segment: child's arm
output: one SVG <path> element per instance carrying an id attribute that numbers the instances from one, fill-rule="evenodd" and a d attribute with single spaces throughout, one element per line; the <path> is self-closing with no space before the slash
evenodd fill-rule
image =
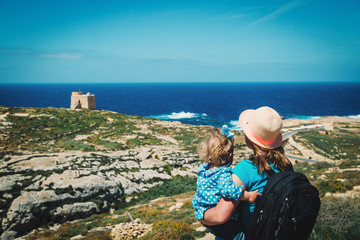
<path id="1" fill-rule="evenodd" d="M 248 201 L 252 203 L 255 203 L 257 196 L 258 196 L 262 194 L 258 193 L 258 190 L 254 190 L 256 191 L 247 192 L 249 191 L 244 191 L 243 197 L 239 200 L 246 201 Z"/>
<path id="2" fill-rule="evenodd" d="M 229 199 L 233 200 L 238 201 L 243 197 L 244 190 L 242 185 L 237 185 L 232 179 L 232 177 L 230 172 L 231 171 L 222 173 L 219 179 L 218 186 L 219 189 L 220 187 L 220 192 L 221 196 L 225 198 L 225 199 Z"/>
<path id="3" fill-rule="evenodd" d="M 212 226 L 226 223 L 231 217 L 239 202 L 240 201 L 228 200 L 224 198 L 221 198 L 216 207 L 211 208 L 205 211 L 204 215 L 204 219 L 200 220 L 200 222 L 206 225 Z"/>

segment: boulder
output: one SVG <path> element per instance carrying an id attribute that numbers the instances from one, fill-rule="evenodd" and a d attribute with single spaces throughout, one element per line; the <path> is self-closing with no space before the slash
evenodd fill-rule
<path id="1" fill-rule="evenodd" d="M 66 204 L 50 211 L 50 213 L 55 221 L 58 222 L 62 222 L 74 219 L 75 218 L 80 218 L 91 215 L 98 212 L 98 208 L 94 202 L 88 202 L 82 203 L 76 202 L 78 203 L 70 204 Z"/>
<path id="2" fill-rule="evenodd" d="M 141 161 L 140 164 L 141 169 L 151 169 L 156 167 L 160 167 L 166 165 L 166 163 L 162 161 L 152 158 L 150 159 L 146 159 Z"/>
<path id="3" fill-rule="evenodd" d="M 142 236 L 143 236 L 152 230 L 152 226 L 150 224 L 146 224 L 138 222 L 130 222 L 128 223 L 121 223 L 117 225 L 113 226 L 113 228 L 111 232 L 111 237 L 115 240 L 121 240 L 136 239 Z"/>

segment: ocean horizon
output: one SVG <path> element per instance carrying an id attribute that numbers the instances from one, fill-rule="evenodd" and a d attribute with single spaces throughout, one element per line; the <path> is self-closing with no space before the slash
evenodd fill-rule
<path id="1" fill-rule="evenodd" d="M 108 110 L 126 114 L 137 115 L 171 121 L 179 121 L 186 124 L 203 125 L 209 125 L 219 127 L 225 124 L 234 129 L 239 128 L 237 118 L 244 109 L 255 109 L 262 106 L 270 106 L 277 110 L 281 116 L 287 118 L 310 119 L 325 116 L 341 116 L 355 118 L 360 118 L 360 83 L 330 82 L 298 82 L 296 83 L 98 83 L 86 84 L 82 83 L 60 84 L 0 84 L 0 105 L 20 107 L 56 107 L 69 108 L 71 93 L 80 90 L 85 94 L 89 92 L 95 95 L 97 110 Z"/>

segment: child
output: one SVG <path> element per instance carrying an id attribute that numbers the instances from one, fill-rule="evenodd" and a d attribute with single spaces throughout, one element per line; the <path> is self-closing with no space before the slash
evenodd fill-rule
<path id="1" fill-rule="evenodd" d="M 250 192 L 244 191 L 242 185 L 236 185 L 232 180 L 232 172 L 230 166 L 233 159 L 233 152 L 234 148 L 232 139 L 234 134 L 230 132 L 226 125 L 224 125 L 221 132 L 217 127 L 211 130 L 208 137 L 199 145 L 199 156 L 208 163 L 203 165 L 198 168 L 197 190 L 192 202 L 195 212 L 196 219 L 200 220 L 204 218 L 204 212 L 212 207 L 216 206 L 221 197 L 237 201 L 241 200 L 254 202 L 257 196 L 257 191 Z M 224 224 L 213 226 L 205 226 L 215 235 L 221 239 L 234 239 L 237 234 L 242 232 L 240 225 L 237 221 L 238 216 L 235 212 L 230 220 Z"/>

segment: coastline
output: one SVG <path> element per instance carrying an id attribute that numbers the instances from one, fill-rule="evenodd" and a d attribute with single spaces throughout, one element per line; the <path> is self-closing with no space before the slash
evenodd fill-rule
<path id="1" fill-rule="evenodd" d="M 303 124 L 322 124 L 326 126 L 335 126 L 333 125 L 337 122 L 360 122 L 360 118 L 347 117 L 335 116 L 323 116 L 318 118 L 304 119 L 298 119 L 294 118 L 290 119 L 284 119 L 283 122 L 283 127 L 289 127 L 298 125 Z"/>

